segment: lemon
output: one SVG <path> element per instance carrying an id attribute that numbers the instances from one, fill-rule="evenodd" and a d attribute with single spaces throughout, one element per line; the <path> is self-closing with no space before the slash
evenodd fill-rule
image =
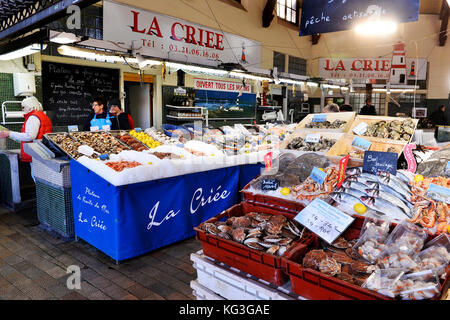
<path id="1" fill-rule="evenodd" d="M 324 169 L 322 168 L 317 168 L 320 170 L 323 172 L 324 172 Z"/>
<path id="2" fill-rule="evenodd" d="M 449 234 L 450 232 L 450 226 L 448 226 L 447 231 Z"/>
<path id="3" fill-rule="evenodd" d="M 414 182 L 416 183 L 420 182 L 424 180 L 424 177 L 421 175 L 419 174 L 414 177 Z"/>
<path id="4" fill-rule="evenodd" d="M 148 162 L 149 165 L 152 165 L 152 162 Z"/>
<path id="5" fill-rule="evenodd" d="M 282 195 L 289 195 L 291 191 L 289 188 L 285 187 L 281 189 L 280 192 Z"/>
<path id="6" fill-rule="evenodd" d="M 358 204 L 355 204 L 353 208 L 356 213 L 360 214 L 364 214 L 367 210 L 366 206 L 360 203 L 356 203 Z"/>

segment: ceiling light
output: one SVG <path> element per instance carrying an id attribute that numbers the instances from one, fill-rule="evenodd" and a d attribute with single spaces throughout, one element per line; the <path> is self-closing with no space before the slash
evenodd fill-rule
<path id="1" fill-rule="evenodd" d="M 285 83 L 299 85 L 301 85 L 305 83 L 304 81 L 299 81 L 288 79 L 283 78 L 279 78 L 280 82 Z"/>
<path id="2" fill-rule="evenodd" d="M 366 35 L 382 35 L 391 34 L 397 31 L 397 23 L 390 21 L 375 20 L 373 21 L 369 21 L 359 24 L 355 27 L 355 32 L 359 34 Z"/>
<path id="3" fill-rule="evenodd" d="M 73 33 L 61 32 L 50 38 L 50 41 L 55 43 L 62 44 L 70 44 L 76 42 L 77 42 L 81 39 L 74 34 Z"/>
<path id="4" fill-rule="evenodd" d="M 10 60 L 18 58 L 36 53 L 46 49 L 47 45 L 45 44 L 39 44 L 35 43 L 35 44 L 30 45 L 21 49 L 17 50 L 4 54 L 0 55 L 0 60 Z"/>
<path id="5" fill-rule="evenodd" d="M 192 65 L 188 65 L 177 63 L 170 62 L 166 62 L 166 66 L 170 68 L 179 69 L 183 69 L 189 71 L 197 72 L 215 75 L 224 75 L 228 73 L 227 71 L 223 70 L 208 68 L 200 67 Z"/>
<path id="6" fill-rule="evenodd" d="M 71 56 L 79 58 L 84 58 L 94 60 L 103 60 L 106 62 L 123 62 L 123 58 L 119 56 L 112 54 L 113 53 L 95 51 L 95 50 L 81 48 L 64 45 L 59 46 L 57 50 L 59 54 L 67 56 Z"/>
<path id="7" fill-rule="evenodd" d="M 229 75 L 232 76 L 239 78 L 243 78 L 248 79 L 260 81 L 267 81 L 271 82 L 274 80 L 272 79 L 267 77 L 263 77 L 251 75 L 250 74 L 234 72 L 230 72 Z"/>

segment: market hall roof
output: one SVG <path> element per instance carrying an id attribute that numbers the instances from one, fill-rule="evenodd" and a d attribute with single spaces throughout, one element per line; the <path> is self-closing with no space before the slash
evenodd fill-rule
<path id="1" fill-rule="evenodd" d="M 76 5 L 82 8 L 98 1 L 99 0 L 0 0 L 0 41 L 4 40 L 5 38 L 23 34 L 36 28 L 42 27 L 47 23 L 51 22 L 67 14 L 66 9 L 72 5 Z"/>

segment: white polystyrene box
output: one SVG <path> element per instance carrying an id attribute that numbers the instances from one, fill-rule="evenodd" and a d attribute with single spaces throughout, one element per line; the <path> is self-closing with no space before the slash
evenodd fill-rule
<path id="1" fill-rule="evenodd" d="M 14 95 L 17 96 L 30 96 L 35 94 L 36 92 L 35 76 L 34 73 L 14 73 L 13 76 Z"/>

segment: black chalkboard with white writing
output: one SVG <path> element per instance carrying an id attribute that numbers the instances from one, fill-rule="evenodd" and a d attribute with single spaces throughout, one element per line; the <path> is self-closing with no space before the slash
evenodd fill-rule
<path id="1" fill-rule="evenodd" d="M 300 36 L 347 30 L 352 29 L 359 23 L 367 21 L 369 19 L 377 19 L 398 22 L 409 22 L 418 20 L 419 12 L 419 0 L 303 0 L 302 6 L 300 26 Z"/>
<path id="2" fill-rule="evenodd" d="M 119 69 L 113 69 L 58 63 L 42 61 L 42 68 L 43 107 L 52 121 L 53 126 L 78 125 L 82 125 L 92 111 L 91 103 L 93 98 L 97 96 L 103 96 L 107 100 L 119 98 L 119 80 L 120 74 Z"/>

